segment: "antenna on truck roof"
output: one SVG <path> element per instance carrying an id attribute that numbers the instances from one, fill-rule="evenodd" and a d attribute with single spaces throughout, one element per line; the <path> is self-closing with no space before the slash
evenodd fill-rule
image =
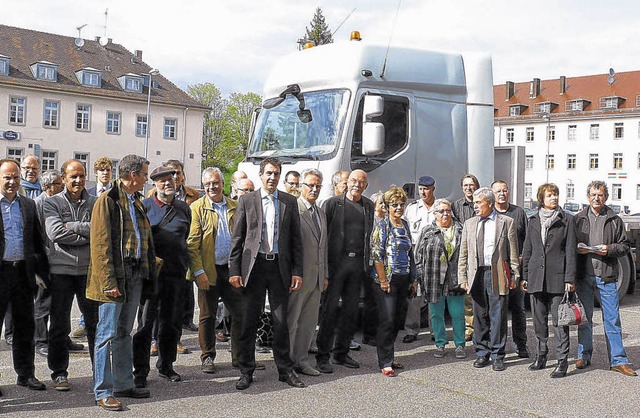
<path id="1" fill-rule="evenodd" d="M 336 33 L 346 21 L 357 8 L 353 8 L 353 9 L 343 20 L 337 28 L 333 31 L 332 35 L 333 37 Z"/>
<path id="2" fill-rule="evenodd" d="M 383 67 L 380 76 L 382 78 L 384 78 L 388 56 L 388 54 L 390 47 L 391 41 L 395 27 L 397 23 L 397 20 L 401 4 L 401 0 L 398 0 L 398 6 L 389 38 L 387 49 L 385 53 L 385 59 L 384 57 Z"/>

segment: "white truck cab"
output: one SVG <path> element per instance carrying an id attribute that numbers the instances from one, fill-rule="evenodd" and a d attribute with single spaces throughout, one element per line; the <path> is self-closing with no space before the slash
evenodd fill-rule
<path id="1" fill-rule="evenodd" d="M 367 172 L 369 185 L 365 195 L 389 188 L 392 184 L 403 187 L 411 198 L 417 198 L 417 178 L 428 174 L 436 179 L 436 196 L 454 199 L 461 196 L 460 179 L 466 173 L 474 173 L 484 186 L 493 182 L 494 164 L 493 141 L 493 87 L 491 59 L 488 55 L 439 52 L 415 48 L 368 44 L 361 40 L 314 47 L 286 55 L 276 63 L 265 84 L 264 95 L 265 101 L 254 125 L 245 160 L 238 166 L 254 181 L 258 180 L 259 162 L 270 155 L 283 160 L 283 174 L 290 170 L 319 169 L 325 176 L 320 200 L 331 196 L 331 177 L 335 171 L 361 169 Z"/>

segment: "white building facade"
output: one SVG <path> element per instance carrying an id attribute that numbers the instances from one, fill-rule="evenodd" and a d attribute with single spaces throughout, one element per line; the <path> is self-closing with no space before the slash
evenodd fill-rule
<path id="1" fill-rule="evenodd" d="M 539 80 L 523 83 L 508 82 L 503 85 L 494 86 L 495 116 L 494 123 L 495 146 L 525 146 L 525 206 L 530 207 L 536 200 L 537 187 L 546 182 L 554 183 L 560 188 L 560 202 L 587 203 L 586 193 L 589 182 L 593 180 L 606 181 L 609 191 L 608 204 L 617 210 L 627 210 L 632 214 L 640 211 L 640 111 L 640 71 L 570 78 L 564 77 L 554 80 Z"/>
<path id="2" fill-rule="evenodd" d="M 87 163 L 87 180 L 94 181 L 93 164 L 100 157 L 112 158 L 115 167 L 122 156 L 132 153 L 148 157 L 152 169 L 168 159 L 177 159 L 184 163 L 188 184 L 199 188 L 204 112 L 210 110 L 192 98 L 142 61 L 142 52 L 131 53 L 121 46 L 112 42 L 86 41 L 78 42 L 73 38 L 0 25 L 0 156 L 21 159 L 27 155 L 37 155 L 41 161 L 41 171 L 60 168 L 64 161 L 74 158 Z"/>

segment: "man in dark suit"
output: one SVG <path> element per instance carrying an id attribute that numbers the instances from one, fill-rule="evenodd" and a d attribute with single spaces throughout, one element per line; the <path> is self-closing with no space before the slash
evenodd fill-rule
<path id="1" fill-rule="evenodd" d="M 367 187 L 367 174 L 362 170 L 355 170 L 349 174 L 347 190 L 343 195 L 330 198 L 324 204 L 328 227 L 328 266 L 329 272 L 328 285 L 320 315 L 320 325 L 317 338 L 318 355 L 316 355 L 317 369 L 323 373 L 332 373 L 333 369 L 329 362 L 330 353 L 333 352 L 333 363 L 352 368 L 358 368 L 360 364 L 349 356 L 349 346 L 355 330 L 358 300 L 365 275 L 369 271 L 370 237 L 373 224 L 374 204 L 362 194 Z M 338 305 L 341 298 L 342 307 L 338 318 Z"/>
<path id="2" fill-rule="evenodd" d="M 274 331 L 273 352 L 279 375 L 279 380 L 295 387 L 305 387 L 293 369 L 293 363 L 290 357 L 290 343 L 287 322 L 287 308 L 289 292 L 299 290 L 302 282 L 302 262 L 303 250 L 297 201 L 294 197 L 277 189 L 281 173 L 281 161 L 275 158 L 267 158 L 261 162 L 259 173 L 263 186 L 260 190 L 241 196 L 238 204 L 229 260 L 229 281 L 235 288 L 244 287 L 242 332 L 239 341 L 238 363 L 242 374 L 236 385 L 236 389 L 241 390 L 247 389 L 253 381 L 253 373 L 255 369 L 255 342 L 258 322 L 264 303 L 266 290 L 268 292 Z"/>
<path id="3" fill-rule="evenodd" d="M 2 213 L 0 220 L 0 254 L 2 258 L 0 262 L 0 324 L 4 318 L 8 303 L 11 303 L 14 322 L 13 353 L 14 369 L 18 375 L 17 384 L 33 390 L 44 390 L 46 386 L 35 377 L 34 354 L 34 303 L 33 296 L 36 285 L 36 273 L 47 281 L 49 269 L 35 203 L 29 198 L 18 195 L 20 184 L 20 168 L 16 160 L 4 159 L 0 161 L 0 206 Z"/>
<path id="4" fill-rule="evenodd" d="M 507 299 L 510 289 L 515 287 L 519 280 L 519 266 L 516 230 L 513 219 L 495 211 L 495 197 L 491 189 L 484 187 L 473 192 L 474 209 L 477 215 L 467 220 L 464 224 L 461 240 L 458 267 L 458 283 L 471 295 L 473 302 L 473 318 L 474 330 L 473 337 L 477 358 L 473 365 L 477 368 L 486 367 L 493 359 L 493 371 L 505 371 L 504 361 L 507 333 Z"/>

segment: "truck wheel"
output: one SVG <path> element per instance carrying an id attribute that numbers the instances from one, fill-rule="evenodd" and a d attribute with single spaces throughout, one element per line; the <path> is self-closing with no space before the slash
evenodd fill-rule
<path id="1" fill-rule="evenodd" d="M 616 283 L 618 292 L 619 301 L 621 301 L 627 293 L 631 282 L 631 275 L 635 274 L 635 270 L 632 265 L 632 260 L 630 256 L 618 258 L 619 267 L 618 272 L 618 278 Z M 595 302 L 596 306 L 600 306 L 599 295 L 597 291 L 594 295 L 595 297 Z"/>

